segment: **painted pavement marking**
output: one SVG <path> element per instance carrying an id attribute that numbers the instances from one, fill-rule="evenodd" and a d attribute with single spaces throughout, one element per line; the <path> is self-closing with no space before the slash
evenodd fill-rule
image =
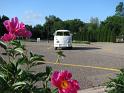
<path id="1" fill-rule="evenodd" d="M 104 70 L 112 71 L 119 72 L 121 70 L 114 68 L 110 68 L 97 66 L 92 66 L 84 65 L 72 64 L 59 63 L 49 62 L 44 62 L 44 63 L 58 65 L 69 66 L 76 67 L 89 68 L 97 69 Z"/>

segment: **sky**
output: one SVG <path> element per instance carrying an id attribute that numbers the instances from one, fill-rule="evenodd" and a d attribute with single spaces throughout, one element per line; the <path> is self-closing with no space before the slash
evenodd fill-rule
<path id="1" fill-rule="evenodd" d="M 98 17 L 100 21 L 104 21 L 108 16 L 111 16 L 115 14 L 115 9 L 119 2 L 124 2 L 124 0 L 0 0 L 0 16 L 5 15 L 11 19 L 12 18 L 16 16 L 18 17 L 19 21 L 23 22 L 26 24 L 32 25 L 34 26 L 37 24 L 44 24 L 45 22 L 45 17 L 50 15 L 54 15 L 57 17 L 58 17 L 63 20 L 79 19 L 84 22 L 89 22 L 90 18 L 93 17 Z"/>

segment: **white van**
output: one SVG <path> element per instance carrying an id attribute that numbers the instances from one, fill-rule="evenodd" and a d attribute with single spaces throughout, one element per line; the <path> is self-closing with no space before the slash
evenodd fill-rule
<path id="1" fill-rule="evenodd" d="M 69 30 L 57 30 L 54 34 L 54 47 L 55 49 L 60 48 L 72 48 L 72 35 Z"/>

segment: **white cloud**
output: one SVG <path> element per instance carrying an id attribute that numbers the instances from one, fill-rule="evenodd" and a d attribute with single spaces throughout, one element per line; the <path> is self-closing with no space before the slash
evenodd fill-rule
<path id="1" fill-rule="evenodd" d="M 25 11 L 23 16 L 22 19 L 25 24 L 33 25 L 40 24 L 41 24 L 42 19 L 42 15 L 41 17 L 40 13 L 30 10 L 29 11 Z"/>
<path id="2" fill-rule="evenodd" d="M 24 19 L 36 19 L 37 20 L 41 18 L 41 15 L 38 13 L 31 10 L 30 11 L 26 11 L 24 17 Z"/>

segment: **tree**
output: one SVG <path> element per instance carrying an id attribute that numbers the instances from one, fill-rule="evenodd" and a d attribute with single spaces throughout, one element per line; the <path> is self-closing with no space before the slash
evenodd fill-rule
<path id="1" fill-rule="evenodd" d="M 42 37 L 43 27 L 39 24 L 35 26 L 34 27 L 32 33 L 32 38 L 36 39 L 37 38 L 41 38 Z"/>
<path id="2" fill-rule="evenodd" d="M 44 27 L 47 29 L 44 29 L 48 32 L 50 33 L 48 34 L 53 34 L 55 32 L 55 28 L 54 27 L 56 26 L 54 26 L 56 22 L 62 22 L 62 20 L 60 18 L 53 15 L 49 15 L 51 16 L 46 17 L 48 16 L 45 17 L 46 23 L 45 21 Z"/>
<path id="3" fill-rule="evenodd" d="M 62 20 L 60 18 L 53 15 L 51 15 L 47 17 L 46 15 L 45 19 L 46 21 L 43 26 L 45 33 L 46 31 L 48 42 L 50 41 L 48 40 L 53 38 L 53 33 L 54 33 L 56 29 L 60 29 L 62 25 Z"/>
<path id="4" fill-rule="evenodd" d="M 95 24 L 98 28 L 100 24 L 98 17 L 93 17 L 95 18 L 91 17 L 90 19 L 90 23 Z"/>
<path id="5" fill-rule="evenodd" d="M 53 25 L 55 31 L 61 29 L 65 29 L 65 25 L 63 21 L 58 21 L 54 23 L 54 27 Z"/>
<path id="6" fill-rule="evenodd" d="M 87 23 L 87 29 L 88 33 L 87 34 L 85 34 L 89 36 L 87 37 L 89 41 L 93 41 L 91 42 L 97 41 L 97 37 L 98 35 L 96 34 L 100 34 L 96 31 L 99 29 L 100 23 L 98 18 L 96 16 L 95 18 L 91 17 L 90 19 L 90 23 Z"/>
<path id="7" fill-rule="evenodd" d="M 101 29 L 103 30 L 104 28 L 109 31 L 105 31 L 108 33 L 110 32 L 107 32 L 110 31 L 111 32 L 113 40 L 112 38 L 112 41 L 115 42 L 116 36 L 119 36 L 121 34 L 123 26 L 124 26 L 124 17 L 118 16 L 112 16 L 108 17 L 105 21 L 101 23 Z"/>
<path id="8" fill-rule="evenodd" d="M 120 2 L 116 7 L 116 12 L 115 10 L 116 14 L 114 15 L 120 16 L 124 16 L 124 6 L 123 2 Z"/>
<path id="9" fill-rule="evenodd" d="M 68 20 L 64 21 L 65 27 L 66 29 L 70 30 L 73 34 L 79 32 L 83 31 L 85 29 L 83 29 L 85 24 L 79 19 L 74 19 L 72 20 Z"/>
<path id="10" fill-rule="evenodd" d="M 3 23 L 5 20 L 9 20 L 10 19 L 6 16 L 4 15 L 1 17 L 0 15 L 0 38 L 2 36 L 6 33 L 8 33 L 8 32 L 3 24 Z"/>

